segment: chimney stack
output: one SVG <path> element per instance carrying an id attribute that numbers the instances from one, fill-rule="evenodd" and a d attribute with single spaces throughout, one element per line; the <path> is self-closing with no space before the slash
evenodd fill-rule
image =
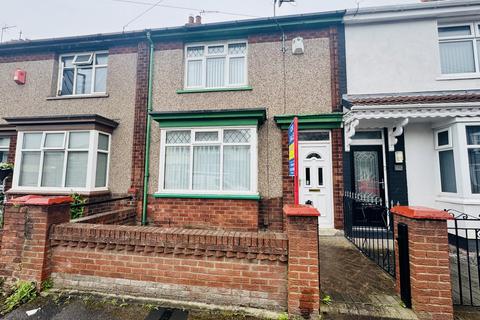
<path id="1" fill-rule="evenodd" d="M 195 24 L 199 25 L 202 24 L 202 20 L 201 22 L 202 19 L 200 15 L 197 15 L 195 18 Z"/>

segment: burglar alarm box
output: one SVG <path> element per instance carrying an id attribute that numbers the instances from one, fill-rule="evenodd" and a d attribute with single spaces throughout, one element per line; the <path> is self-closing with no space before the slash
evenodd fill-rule
<path id="1" fill-rule="evenodd" d="M 24 85 L 26 81 L 26 72 L 25 70 L 17 69 L 15 72 L 14 76 L 14 80 L 17 84 L 22 85 Z"/>

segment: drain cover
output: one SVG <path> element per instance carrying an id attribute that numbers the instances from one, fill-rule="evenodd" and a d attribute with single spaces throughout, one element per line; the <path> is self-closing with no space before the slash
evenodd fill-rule
<path id="1" fill-rule="evenodd" d="M 175 309 L 160 308 L 158 309 L 152 310 L 145 319 L 146 320 L 187 320 L 188 316 L 188 312 L 183 310 Z"/>

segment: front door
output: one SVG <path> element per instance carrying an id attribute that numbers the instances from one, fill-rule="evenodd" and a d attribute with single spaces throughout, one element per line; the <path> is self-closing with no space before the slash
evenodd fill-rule
<path id="1" fill-rule="evenodd" d="M 300 142 L 299 145 L 299 200 L 300 204 L 308 204 L 312 205 L 320 211 L 319 224 L 319 228 L 333 228 L 333 208 L 332 175 L 331 146 L 329 142 L 322 143 Z"/>
<path id="2" fill-rule="evenodd" d="M 351 146 L 352 182 L 352 188 L 358 201 L 354 208 L 354 217 L 353 221 L 355 225 L 382 225 L 382 215 L 379 213 L 385 204 L 385 187 L 383 171 L 383 165 L 382 146 L 371 145 L 373 146 Z"/>

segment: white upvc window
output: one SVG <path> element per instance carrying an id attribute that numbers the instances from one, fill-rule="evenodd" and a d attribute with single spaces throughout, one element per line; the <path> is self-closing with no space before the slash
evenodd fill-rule
<path id="1" fill-rule="evenodd" d="M 8 137 L 0 137 L 0 162 L 7 162 L 9 149 L 10 142 L 10 138 Z M 0 182 L 1 184 L 1 180 Z"/>
<path id="2" fill-rule="evenodd" d="M 457 193 L 457 186 L 455 166 L 454 151 L 452 141 L 452 136 L 451 127 L 446 129 L 442 129 L 435 132 L 435 148 L 437 152 L 439 166 L 440 184 L 440 191 L 443 193 Z"/>
<path id="3" fill-rule="evenodd" d="M 161 131 L 161 141 L 159 193 L 204 194 L 229 194 L 238 195 L 247 194 L 252 195 L 257 193 L 257 127 L 229 127 L 215 128 L 209 127 L 207 128 L 189 128 L 165 129 Z"/>
<path id="4" fill-rule="evenodd" d="M 438 30 L 441 65 L 441 73 L 444 75 L 452 75 L 456 74 L 467 75 L 480 75 L 480 57 L 479 53 L 480 41 L 480 22 L 469 22 L 471 23 L 449 24 L 439 25 Z"/>
<path id="5" fill-rule="evenodd" d="M 62 96 L 87 95 L 106 93 L 108 56 L 108 52 L 104 51 L 98 51 L 100 52 L 95 52 L 72 54 L 67 54 L 59 56 L 59 77 L 57 95 Z"/>
<path id="6" fill-rule="evenodd" d="M 32 191 L 58 191 L 75 192 L 108 190 L 109 158 L 111 134 L 93 130 L 68 131 L 19 132 L 16 154 L 16 164 L 14 172 L 13 185 L 14 189 Z"/>
<path id="7" fill-rule="evenodd" d="M 185 79 L 184 86 L 186 89 L 209 88 L 222 88 L 246 86 L 248 82 L 247 77 L 247 41 L 229 41 L 231 42 L 200 44 L 190 44 L 185 47 Z"/>
<path id="8" fill-rule="evenodd" d="M 467 148 L 468 158 L 468 164 L 470 180 L 470 190 L 472 194 L 480 194 L 480 125 L 466 125 L 465 128 Z"/>

